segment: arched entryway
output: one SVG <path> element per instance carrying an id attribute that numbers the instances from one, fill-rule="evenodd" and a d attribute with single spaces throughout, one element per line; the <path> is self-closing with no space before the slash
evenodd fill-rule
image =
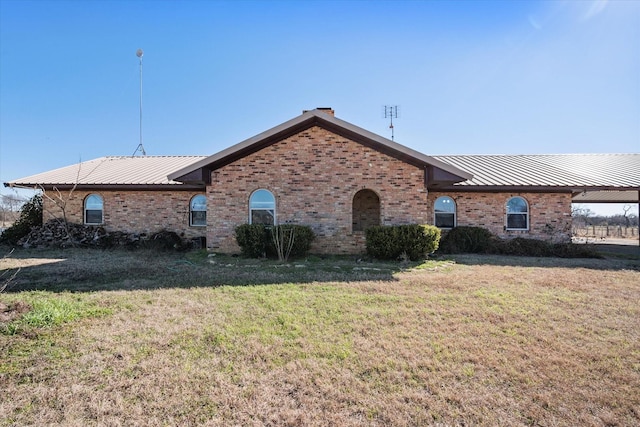
<path id="1" fill-rule="evenodd" d="M 352 209 L 352 231 L 364 231 L 368 227 L 380 225 L 380 200 L 378 196 L 374 191 L 368 189 L 364 189 L 359 191 L 354 195 Z"/>

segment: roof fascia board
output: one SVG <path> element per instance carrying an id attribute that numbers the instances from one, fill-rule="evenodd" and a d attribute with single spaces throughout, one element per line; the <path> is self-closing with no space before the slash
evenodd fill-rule
<path id="1" fill-rule="evenodd" d="M 638 187 L 624 187 L 602 186 L 583 186 L 579 187 L 573 186 L 555 186 L 533 185 L 530 186 L 522 185 L 436 185 L 429 186 L 429 190 L 437 191 L 464 192 L 507 192 L 511 191 L 532 192 L 564 192 L 579 193 L 585 191 L 627 191 L 640 190 Z"/>
<path id="2" fill-rule="evenodd" d="M 572 193 L 576 191 L 573 187 L 541 186 L 492 186 L 488 185 L 484 186 L 464 186 L 445 184 L 447 185 L 439 185 L 437 183 L 429 186 L 428 191 L 434 191 L 441 192 L 445 191 L 450 192 L 487 192 L 491 193 L 500 192 L 533 192 Z"/>
<path id="3" fill-rule="evenodd" d="M 577 200 L 573 199 L 573 203 L 612 203 L 635 204 L 639 203 L 639 199 L 637 197 L 635 198 L 630 198 L 626 199 L 622 198 L 617 200 L 613 200 L 601 199 L 596 198 L 585 201 Z"/>
<path id="4" fill-rule="evenodd" d="M 102 190 L 103 191 L 117 191 L 124 190 L 131 191 L 135 190 L 154 191 L 205 191 L 205 184 L 194 184 L 190 183 L 186 184 L 179 183 L 173 184 L 87 184 L 63 184 L 59 185 L 49 184 L 38 184 L 22 183 L 18 184 L 10 183 L 4 183 L 4 187 L 18 188 L 22 189 L 52 191 L 56 190 L 65 191 L 69 190 L 94 191 Z"/>

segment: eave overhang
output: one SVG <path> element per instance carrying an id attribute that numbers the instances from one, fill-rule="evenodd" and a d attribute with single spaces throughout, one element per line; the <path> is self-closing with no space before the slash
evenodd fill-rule
<path id="1" fill-rule="evenodd" d="M 10 188 L 16 188 L 32 190 L 57 191 L 69 191 L 73 190 L 86 191 L 204 191 L 206 185 L 202 184 L 195 184 L 191 183 L 185 184 L 181 183 L 175 184 L 77 184 L 59 184 L 17 183 L 5 182 L 4 186 Z"/>
<path id="2" fill-rule="evenodd" d="M 595 186 L 558 186 L 536 185 L 460 185 L 431 183 L 428 187 L 429 191 L 448 192 L 482 192 L 495 193 L 500 192 L 523 193 L 527 192 L 536 193 L 570 193 L 575 203 L 638 203 L 639 200 L 638 195 L 640 187 Z M 580 195 L 597 194 L 596 196 L 587 198 Z"/>

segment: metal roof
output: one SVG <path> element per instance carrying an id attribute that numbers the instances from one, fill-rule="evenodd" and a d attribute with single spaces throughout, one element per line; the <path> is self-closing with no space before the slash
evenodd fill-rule
<path id="1" fill-rule="evenodd" d="M 601 191 L 597 190 L 587 190 L 574 195 L 572 200 L 576 203 L 638 203 L 640 200 L 640 191 L 632 190 L 609 191 L 605 190 Z"/>
<path id="2" fill-rule="evenodd" d="M 31 187 L 42 186 L 49 187 L 53 186 L 62 187 L 75 186 L 152 186 L 183 185 L 182 183 L 168 179 L 168 174 L 176 170 L 198 161 L 206 156 L 109 156 L 87 161 L 8 182 L 5 186 Z"/>
<path id="3" fill-rule="evenodd" d="M 564 187 L 578 190 L 591 188 L 608 189 L 640 189 L 640 154 L 564 154 L 542 155 L 466 155 L 432 156 L 440 161 L 448 163 L 473 174 L 473 179 L 454 184 L 448 187 L 512 187 Z"/>

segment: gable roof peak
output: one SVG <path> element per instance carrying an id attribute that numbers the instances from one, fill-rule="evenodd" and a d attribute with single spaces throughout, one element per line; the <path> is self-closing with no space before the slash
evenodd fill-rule
<path id="1" fill-rule="evenodd" d="M 202 170 L 194 175 L 199 178 L 218 168 L 309 128 L 313 126 L 319 126 L 334 133 L 414 165 L 425 168 L 429 166 L 441 169 L 450 174 L 451 180 L 457 182 L 471 179 L 472 175 L 456 167 L 421 153 L 352 124 L 336 117 L 333 110 L 329 108 L 317 108 L 312 110 L 306 110 L 300 115 L 281 124 L 179 170 L 169 175 L 167 179 L 183 182 L 188 182 L 197 170 Z"/>

